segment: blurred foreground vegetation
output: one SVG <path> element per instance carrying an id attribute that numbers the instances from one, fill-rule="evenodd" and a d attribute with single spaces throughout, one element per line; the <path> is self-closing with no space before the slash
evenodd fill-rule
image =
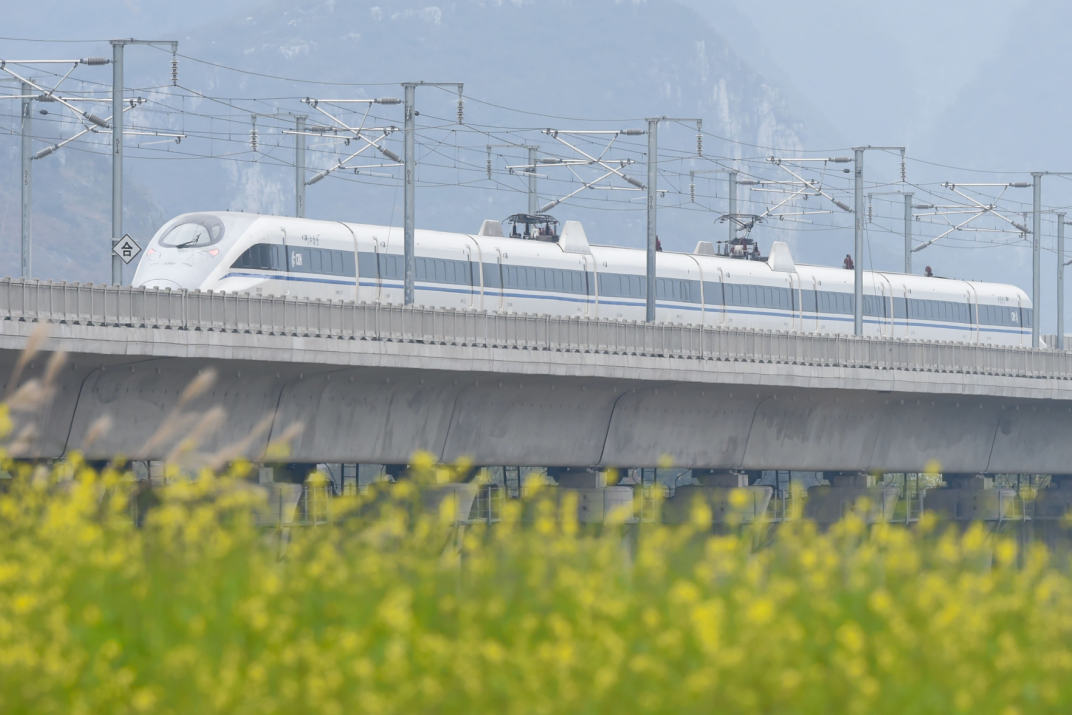
<path id="1" fill-rule="evenodd" d="M 208 472 L 144 493 L 114 468 L 98 474 L 75 458 L 50 468 L 18 466 L 0 498 L 0 711 L 7 713 L 540 713 L 1001 713 L 1064 713 L 1072 699 L 1072 586 L 1066 565 L 1054 563 L 1042 545 L 1020 554 L 1015 541 L 977 527 L 945 530 L 926 517 L 917 527 L 869 526 L 851 516 L 823 535 L 806 522 L 787 523 L 772 540 L 762 524 L 713 535 L 706 507 L 696 505 L 693 525 L 614 524 L 592 528 L 575 522 L 576 506 L 535 495 L 505 503 L 500 524 L 456 527 L 450 499 L 435 513 L 422 506 L 421 485 L 459 476 L 424 462 L 412 479 L 376 485 L 365 495 L 335 500 L 331 526 L 283 531 L 258 527 L 265 496 L 245 480 L 247 464 L 219 477 Z"/>

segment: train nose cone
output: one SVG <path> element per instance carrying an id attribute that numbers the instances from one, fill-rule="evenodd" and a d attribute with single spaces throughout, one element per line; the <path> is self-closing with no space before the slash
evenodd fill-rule
<path id="1" fill-rule="evenodd" d="M 165 279 L 150 279 L 141 284 L 141 287 L 151 288 L 166 289 L 178 290 L 182 287 L 177 282 Z"/>

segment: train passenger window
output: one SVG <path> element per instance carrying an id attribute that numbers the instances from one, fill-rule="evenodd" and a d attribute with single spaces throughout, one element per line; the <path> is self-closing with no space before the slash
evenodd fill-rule
<path id="1" fill-rule="evenodd" d="M 777 307 L 783 310 L 790 310 L 794 309 L 793 292 L 787 288 L 778 287 L 774 289 L 776 297 Z"/>
<path id="2" fill-rule="evenodd" d="M 470 261 L 417 257 L 415 264 L 415 278 L 420 281 L 452 285 L 472 285 L 473 275 L 476 268 L 470 268 Z"/>
<path id="3" fill-rule="evenodd" d="M 645 284 L 646 278 L 642 276 L 618 274 L 603 273 L 599 275 L 599 294 L 604 297 L 618 297 L 641 298 L 646 298 Z"/>
<path id="4" fill-rule="evenodd" d="M 816 290 L 801 290 L 802 310 L 805 312 L 817 312 Z"/>
<path id="5" fill-rule="evenodd" d="M 378 270 L 380 279 L 395 280 L 404 280 L 404 259 L 402 255 L 388 254 L 378 254 Z"/>
<path id="6" fill-rule="evenodd" d="M 376 278 L 378 274 L 377 269 L 377 261 L 375 253 L 367 252 L 363 252 L 358 255 L 358 261 L 359 277 L 364 278 Z"/>
<path id="7" fill-rule="evenodd" d="M 854 310 L 854 297 L 852 294 L 829 291 L 816 291 L 817 295 L 818 312 L 822 313 L 841 314 L 853 314 Z"/>
<path id="8" fill-rule="evenodd" d="M 1012 327 L 1018 327 L 1021 325 L 1020 320 L 1020 312 L 1019 308 L 1010 308 L 1002 306 L 992 305 L 979 305 L 979 324 L 986 325 Z"/>
<path id="9" fill-rule="evenodd" d="M 284 270 L 283 246 L 268 244 L 256 244 L 245 251 L 236 260 L 232 267 L 239 268 L 261 270 L 274 270 L 279 271 Z"/>
<path id="10" fill-rule="evenodd" d="M 903 298 L 894 298 L 893 302 L 894 312 L 894 319 L 906 319 L 908 311 L 907 299 Z"/>
<path id="11" fill-rule="evenodd" d="M 714 305 L 720 305 L 724 303 L 723 290 L 724 290 L 722 282 L 704 282 L 703 289 L 703 296 L 705 304 Z"/>

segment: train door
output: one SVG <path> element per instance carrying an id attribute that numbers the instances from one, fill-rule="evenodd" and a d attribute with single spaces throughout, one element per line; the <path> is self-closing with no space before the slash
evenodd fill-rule
<path id="1" fill-rule="evenodd" d="M 361 292 L 360 287 L 359 250 L 358 241 L 354 232 L 347 223 L 338 222 L 347 229 L 352 239 L 355 273 L 353 277 L 354 282 L 353 287 L 353 300 L 360 303 Z"/>
<path id="2" fill-rule="evenodd" d="M 469 308 L 483 309 L 483 282 L 482 259 L 482 251 L 479 242 L 471 236 L 467 236 L 472 242 L 476 250 L 474 263 L 472 250 L 469 252 L 470 264 L 470 286 L 471 290 L 470 295 Z"/>
<path id="3" fill-rule="evenodd" d="M 800 308 L 800 282 L 799 275 L 795 273 L 788 274 L 792 310 L 791 315 L 790 331 L 795 332 L 802 328 Z"/>
<path id="4" fill-rule="evenodd" d="M 588 255 L 583 255 L 579 267 L 584 271 L 586 283 L 594 268 L 595 262 L 592 256 Z M 591 296 L 593 291 L 591 286 L 589 286 L 587 292 L 586 298 L 584 302 L 583 309 L 580 313 L 583 317 L 593 317 L 594 312 L 594 308 Z"/>
<path id="5" fill-rule="evenodd" d="M 876 276 L 876 297 L 880 297 L 882 302 L 882 313 L 878 318 L 880 328 L 879 333 L 880 337 L 888 338 L 893 336 L 893 319 L 892 290 L 888 278 L 882 274 L 872 274 Z"/>
<path id="6" fill-rule="evenodd" d="M 497 300 L 492 295 L 492 302 L 495 306 L 495 310 L 500 311 L 505 311 L 505 305 L 504 273 L 503 268 L 503 255 L 501 249 L 496 248 L 496 261 L 495 268 L 498 272 L 497 281 L 499 294 Z"/>
<path id="7" fill-rule="evenodd" d="M 585 273 L 589 283 L 587 288 L 588 292 L 590 308 L 588 318 L 599 318 L 599 294 L 598 289 L 599 277 L 598 264 L 593 256 L 588 256 L 586 262 L 590 260 L 592 269 L 590 273 Z"/>
<path id="8" fill-rule="evenodd" d="M 910 337 L 911 329 L 909 319 L 909 312 L 908 308 L 909 304 L 909 290 L 906 286 L 902 286 L 900 291 L 904 304 L 904 315 L 901 319 L 899 337 L 907 338 Z"/>
<path id="9" fill-rule="evenodd" d="M 289 296 L 292 291 L 292 283 L 289 279 L 291 260 L 289 253 L 290 248 L 287 244 L 286 228 L 279 226 L 279 239 L 283 247 L 283 269 L 287 272 L 283 277 L 283 285 L 279 287 L 284 296 Z"/>
<path id="10" fill-rule="evenodd" d="M 724 272 L 721 266 L 718 269 L 718 284 L 717 289 L 719 293 L 716 297 L 719 313 L 715 322 L 719 327 L 725 327 L 727 320 L 727 313 L 725 301 L 725 291 Z"/>
<path id="11" fill-rule="evenodd" d="M 970 318 L 971 322 L 970 325 L 969 338 L 966 342 L 975 343 L 980 342 L 979 319 L 979 309 L 977 292 L 974 286 L 969 283 L 967 285 L 967 293 L 966 298 L 969 305 Z"/>
<path id="12" fill-rule="evenodd" d="M 385 266 L 385 261 L 383 257 L 386 250 L 386 242 L 374 235 L 373 237 L 375 268 L 370 298 L 376 302 L 382 302 L 383 298 L 382 285 L 382 272 Z"/>
<path id="13" fill-rule="evenodd" d="M 698 283 L 700 287 L 699 303 L 700 307 L 700 314 L 698 324 L 702 326 L 705 325 L 706 304 L 704 303 L 703 288 L 705 276 L 701 263 L 694 256 L 689 255 L 697 269 Z"/>
<path id="14" fill-rule="evenodd" d="M 1031 345 L 1030 326 L 1026 325 L 1023 319 L 1023 311 L 1022 300 L 1020 296 L 1017 296 L 1017 309 L 1013 315 L 1014 319 L 1019 322 L 1020 345 Z M 1028 331 L 1025 338 L 1025 329 Z"/>
<path id="15" fill-rule="evenodd" d="M 806 324 L 814 332 L 818 332 L 820 324 L 818 298 L 819 298 L 818 289 L 818 282 L 817 278 L 813 276 L 811 280 L 812 290 L 814 294 L 815 298 L 811 307 L 814 312 L 814 320 L 808 320 Z"/>

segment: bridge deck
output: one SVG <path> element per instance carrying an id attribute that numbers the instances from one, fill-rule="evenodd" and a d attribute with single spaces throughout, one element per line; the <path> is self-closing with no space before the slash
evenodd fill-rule
<path id="1" fill-rule="evenodd" d="M 214 367 L 222 375 L 216 391 L 202 399 L 223 403 L 230 417 L 213 440 L 220 447 L 237 440 L 266 414 L 275 414 L 275 434 L 292 420 L 307 425 L 293 457 L 307 461 L 402 462 L 419 446 L 448 459 L 467 453 L 485 464 L 652 466 L 664 452 L 682 466 L 768 468 L 917 470 L 934 458 L 953 471 L 1068 472 L 1068 428 L 1072 426 L 1072 352 L 936 343 L 455 311 L 372 304 L 317 302 L 227 294 L 178 292 L 4 279 L 0 283 L 0 354 L 11 365 L 39 321 L 53 323 L 48 348 L 71 354 L 57 401 L 29 453 L 48 457 L 80 445 L 94 419 L 107 413 L 124 427 L 90 449 L 158 458 L 138 451 L 175 404 L 179 391 L 201 368 Z M 245 451 L 257 457 L 262 439 Z"/>

